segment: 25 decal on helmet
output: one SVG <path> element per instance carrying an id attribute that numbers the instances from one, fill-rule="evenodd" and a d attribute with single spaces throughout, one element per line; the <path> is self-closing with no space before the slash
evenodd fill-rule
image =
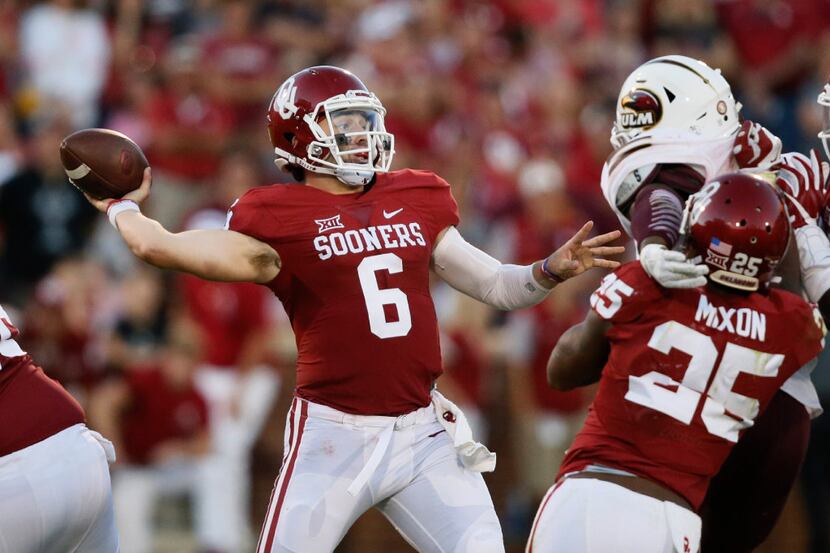
<path id="1" fill-rule="evenodd" d="M 700 256 L 702 262 L 709 266 L 709 279 L 724 286 L 745 291 L 767 291 L 776 268 L 786 253 L 789 241 L 790 227 L 786 208 L 779 192 L 764 179 L 747 173 L 732 173 L 715 178 L 687 200 L 680 232 L 685 237 L 688 257 Z"/>

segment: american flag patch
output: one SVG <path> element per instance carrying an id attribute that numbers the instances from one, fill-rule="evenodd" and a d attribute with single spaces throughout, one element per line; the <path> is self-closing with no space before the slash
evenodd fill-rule
<path id="1" fill-rule="evenodd" d="M 730 256 L 732 251 L 732 245 L 722 241 L 716 237 L 713 237 L 708 248 L 712 251 L 724 256 Z"/>
<path id="2" fill-rule="evenodd" d="M 318 234 L 331 230 L 342 228 L 345 228 L 340 219 L 340 214 L 331 217 L 326 219 L 319 219 L 314 221 L 319 227 Z"/>

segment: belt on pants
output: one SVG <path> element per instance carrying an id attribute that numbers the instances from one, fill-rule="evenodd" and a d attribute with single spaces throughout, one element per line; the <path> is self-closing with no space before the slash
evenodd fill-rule
<path id="1" fill-rule="evenodd" d="M 419 424 L 434 422 L 436 419 L 434 411 L 431 405 L 416 410 L 399 416 L 381 416 L 348 414 L 326 406 L 300 399 L 308 404 L 308 416 L 354 426 L 382 428 L 381 432 L 377 435 L 377 443 L 374 448 L 366 463 L 347 489 L 347 493 L 355 497 L 363 488 L 379 465 L 391 442 L 394 432 Z"/>

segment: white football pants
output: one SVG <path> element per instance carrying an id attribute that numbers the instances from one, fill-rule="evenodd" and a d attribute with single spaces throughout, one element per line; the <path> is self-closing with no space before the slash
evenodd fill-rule
<path id="1" fill-rule="evenodd" d="M 107 455 L 100 437 L 87 429 L 85 425 L 79 424 L 68 428 L 38 443 L 0 458 L 0 553 L 115 553 L 120 550 L 114 515 Z"/>
<path id="2" fill-rule="evenodd" d="M 482 474 L 463 468 L 450 438 L 437 419 L 432 405 L 399 417 L 349 415 L 328 407 L 295 398 L 286 423 L 285 454 L 261 532 L 257 553 L 331 553 L 357 519 L 372 506 L 379 509 L 406 540 L 420 553 L 504 553 L 502 531 Z"/>
<path id="3" fill-rule="evenodd" d="M 525 553 L 699 553 L 701 518 L 693 512 L 668 501 L 662 501 L 627 489 L 614 483 L 593 479 L 578 478 L 561 481 L 549 489 L 538 510 Z"/>

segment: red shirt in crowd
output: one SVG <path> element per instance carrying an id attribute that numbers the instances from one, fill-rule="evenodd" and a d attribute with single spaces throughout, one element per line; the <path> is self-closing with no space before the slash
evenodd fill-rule
<path id="1" fill-rule="evenodd" d="M 206 70 L 218 73 L 233 80 L 242 85 L 270 75 L 274 75 L 277 67 L 277 51 L 272 44 L 256 36 L 247 36 L 240 38 L 234 38 L 223 36 L 218 36 L 209 40 L 204 44 L 202 53 L 203 61 Z M 258 101 L 232 102 L 236 124 L 242 124 L 261 123 L 263 116 L 263 101 Z M 278 78 L 273 79 L 277 82 Z"/>
<path id="2" fill-rule="evenodd" d="M 749 0 L 717 2 L 718 14 L 722 23 L 733 40 L 742 62 L 751 69 L 761 69 L 768 64 L 775 62 L 781 56 L 787 54 L 792 46 L 799 40 L 811 40 L 817 37 L 825 24 L 820 3 L 813 0 L 760 2 Z"/>
<path id="3" fill-rule="evenodd" d="M 199 392 L 191 385 L 180 388 L 173 387 L 167 380 L 160 368 L 133 368 L 127 377 L 131 405 L 121 421 L 123 444 L 130 462 L 140 464 L 149 462 L 154 449 L 166 441 L 191 438 L 208 427 L 208 415 L 206 402 Z"/>
<path id="4" fill-rule="evenodd" d="M 444 370 L 471 401 L 475 406 L 483 406 L 484 400 L 482 378 L 486 366 L 486 362 L 480 349 L 469 335 L 459 329 L 446 333 L 446 339 L 450 341 L 453 353 L 449 361 L 445 361 Z"/>
<path id="5" fill-rule="evenodd" d="M 531 385 L 537 406 L 544 411 L 566 414 L 579 413 L 587 407 L 590 397 L 588 390 L 581 388 L 568 391 L 560 391 L 552 389 L 547 382 L 547 365 L 551 352 L 561 336 L 571 326 L 581 321 L 584 316 L 582 309 L 566 314 L 552 314 L 544 304 L 540 304 L 532 309 L 532 316 L 535 323 L 533 327 L 533 354 L 531 364 Z"/>
<path id="6" fill-rule="evenodd" d="M 181 151 L 169 150 L 156 143 L 148 149 L 148 158 L 154 169 L 169 172 L 181 179 L 194 180 L 207 179 L 214 176 L 220 164 L 220 154 L 206 145 L 206 141 L 217 141 L 229 136 L 233 129 L 233 114 L 230 108 L 203 95 L 193 94 L 181 97 L 169 91 L 161 91 L 151 103 L 150 112 L 150 120 L 155 140 L 166 133 L 178 133 Z"/>
<path id="7" fill-rule="evenodd" d="M 188 312 L 203 333 L 204 347 L 204 363 L 220 367 L 233 367 L 237 365 L 247 337 L 266 328 L 268 324 L 267 305 L 270 298 L 267 290 L 255 284 L 247 283 L 229 283 L 208 281 L 189 275 L 181 275 L 180 281 L 184 299 Z"/>

